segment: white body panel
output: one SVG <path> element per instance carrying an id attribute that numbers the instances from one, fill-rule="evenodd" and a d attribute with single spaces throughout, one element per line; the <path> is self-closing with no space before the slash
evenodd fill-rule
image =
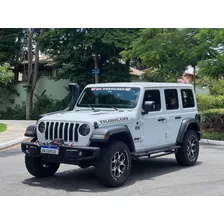
<path id="1" fill-rule="evenodd" d="M 162 146 L 166 144 L 165 135 L 166 125 L 165 121 L 157 121 L 160 119 L 165 117 L 166 116 L 163 106 L 160 111 L 151 112 L 147 114 L 143 115 L 141 115 L 142 128 L 141 129 L 141 146 L 143 150 L 146 148 L 157 147 Z M 163 98 L 162 91 L 159 89 L 161 96 L 161 101 L 162 103 L 164 99 Z M 145 91 L 150 90 L 149 88 L 146 88 Z M 152 89 L 156 89 L 157 91 L 157 87 Z"/>
<path id="2" fill-rule="evenodd" d="M 86 136 L 81 136 L 78 131 L 78 142 L 75 142 L 76 147 L 77 146 L 85 146 L 89 145 L 91 135 L 92 135 L 94 128 L 94 122 L 97 122 L 100 128 L 101 127 L 107 125 L 107 126 L 111 124 L 111 125 L 118 124 L 122 125 L 123 124 L 127 125 L 134 136 L 135 135 L 134 130 L 134 123 L 136 119 L 136 110 L 134 111 L 115 111 L 112 109 L 96 112 L 94 112 L 90 109 L 86 109 L 79 111 L 75 111 L 65 112 L 47 116 L 43 118 L 42 118 L 40 122 L 42 121 L 46 123 L 49 122 L 54 122 L 53 130 L 55 128 L 55 124 L 58 123 L 60 127 L 60 123 L 68 123 L 68 128 L 69 130 L 69 125 L 78 123 L 80 127 L 83 124 L 87 124 L 89 125 L 91 129 L 90 133 Z M 42 143 L 48 143 L 54 139 L 55 137 L 53 132 L 52 140 L 46 140 L 45 135 L 45 133 L 41 133 L 37 130 L 38 140 Z M 65 141 L 65 143 L 70 144 L 75 143 L 73 142 L 75 141 L 71 141 L 67 140 L 69 141 Z M 64 132 L 63 130 L 62 137 L 64 140 Z M 48 136 L 50 136 L 50 130 L 48 130 L 49 132 Z"/>
<path id="3" fill-rule="evenodd" d="M 140 87 L 140 96 L 136 107 L 132 109 L 120 109 L 117 111 L 112 108 L 98 108 L 100 112 L 95 112 L 90 108 L 83 108 L 75 107 L 74 111 L 57 113 L 52 115 L 46 116 L 39 120 L 38 123 L 43 122 L 46 124 L 52 125 L 52 129 L 48 129 L 48 133 L 40 133 L 37 127 L 37 134 L 39 142 L 44 143 L 50 143 L 54 138 L 59 136 L 61 131 L 63 140 L 67 136 L 66 144 L 73 144 L 77 146 L 88 146 L 90 143 L 90 139 L 94 130 L 94 123 L 96 122 L 100 128 L 106 126 L 117 124 L 127 126 L 131 133 L 135 146 L 137 152 L 149 148 L 165 146 L 172 144 L 175 144 L 181 123 L 184 118 L 194 118 L 197 113 L 197 106 L 194 93 L 195 107 L 191 108 L 183 109 L 180 91 L 181 88 L 192 89 L 192 85 L 187 84 L 167 83 L 146 83 L 120 83 L 94 84 L 86 86 L 88 87 Z M 161 99 L 161 111 L 156 111 L 143 115 L 141 115 L 142 109 L 143 98 L 145 90 L 149 90 L 151 89 L 156 89 L 160 91 Z M 169 88 L 178 90 L 179 105 L 180 109 L 170 111 L 166 110 L 165 103 L 164 89 L 169 89 Z M 76 130 L 76 124 L 80 126 L 87 123 L 90 127 L 90 133 L 86 136 L 79 135 L 79 129 Z M 66 129 L 68 132 L 72 130 L 72 139 L 69 139 L 69 133 L 66 134 Z M 78 141 L 74 141 L 74 135 L 77 131 L 77 135 Z M 161 118 L 165 118 L 165 121 L 157 121 Z M 60 128 L 60 124 L 64 124 L 61 130 Z M 176 117 L 182 117 L 177 120 Z"/>

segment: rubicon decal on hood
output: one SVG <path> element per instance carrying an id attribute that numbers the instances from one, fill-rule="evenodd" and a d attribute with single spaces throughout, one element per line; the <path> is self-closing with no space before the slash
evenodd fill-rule
<path id="1" fill-rule="evenodd" d="M 116 122 L 128 120 L 128 117 L 122 117 L 118 118 L 114 118 L 105 120 L 100 120 L 101 125 L 102 124 L 105 123 Z"/>

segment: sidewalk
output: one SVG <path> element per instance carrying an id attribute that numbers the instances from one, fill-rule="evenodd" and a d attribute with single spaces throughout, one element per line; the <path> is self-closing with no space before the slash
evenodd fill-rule
<path id="1" fill-rule="evenodd" d="M 1 133 L 0 134 L 0 149 L 8 147 L 21 142 L 28 138 L 24 136 L 25 131 L 27 127 L 28 126 L 36 123 L 36 121 L 12 120 L 0 120 L 0 123 L 3 123 L 7 125 L 7 129 L 5 132 Z"/>

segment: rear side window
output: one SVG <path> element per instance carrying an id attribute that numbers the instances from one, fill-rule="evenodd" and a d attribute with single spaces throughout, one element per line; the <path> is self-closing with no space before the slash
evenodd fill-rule
<path id="1" fill-rule="evenodd" d="M 161 109 L 161 104 L 160 91 L 158 90 L 146 90 L 144 95 L 143 106 L 144 107 L 145 100 L 146 101 L 154 101 L 155 103 L 155 110 L 153 111 L 160 111 Z"/>
<path id="2" fill-rule="evenodd" d="M 190 108 L 195 106 L 194 100 L 193 93 L 191 89 L 182 89 L 181 92 L 182 101 L 183 105 L 183 108 Z"/>
<path id="3" fill-rule="evenodd" d="M 169 110 L 174 110 L 179 108 L 178 95 L 178 94 L 176 89 L 167 89 L 166 88 L 165 93 L 166 109 Z"/>

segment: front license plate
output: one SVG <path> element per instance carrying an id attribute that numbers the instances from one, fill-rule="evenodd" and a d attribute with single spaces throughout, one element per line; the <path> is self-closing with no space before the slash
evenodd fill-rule
<path id="1" fill-rule="evenodd" d="M 58 155 L 59 154 L 59 150 L 58 146 L 41 146 L 41 153 L 45 154 L 49 154 Z"/>

